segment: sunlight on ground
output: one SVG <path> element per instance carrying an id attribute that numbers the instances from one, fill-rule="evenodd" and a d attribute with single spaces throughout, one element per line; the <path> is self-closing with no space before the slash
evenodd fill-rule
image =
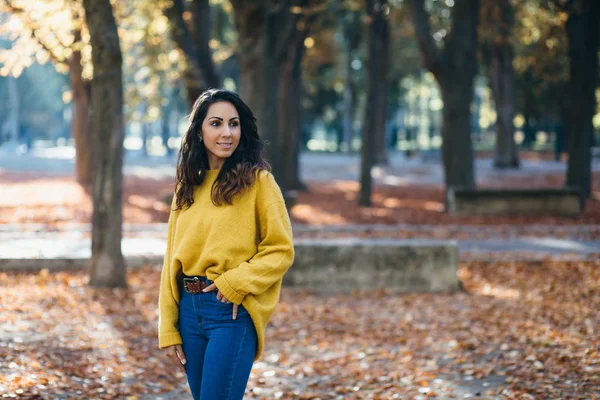
<path id="1" fill-rule="evenodd" d="M 309 205 L 299 204 L 301 205 L 296 205 L 291 209 L 291 213 L 293 217 L 299 220 L 309 221 L 314 220 L 314 215 L 317 214 L 324 220 L 329 224 L 347 224 L 348 222 L 342 215 L 328 212 L 322 209 L 319 209 Z"/>
<path id="2" fill-rule="evenodd" d="M 459 278 L 462 282 L 467 281 L 472 282 L 469 288 L 469 292 L 476 294 L 503 299 L 508 299 L 513 300 L 521 297 L 520 291 L 515 289 L 492 283 L 485 281 L 481 281 L 476 277 L 472 273 L 468 268 L 461 268 L 458 273 Z"/>
<path id="3" fill-rule="evenodd" d="M 421 209 L 429 211 L 443 212 L 445 208 L 444 204 L 440 202 L 432 201 L 416 200 L 404 199 L 390 198 L 392 197 L 383 198 L 383 196 L 378 195 L 374 195 L 374 200 L 381 203 L 387 208 L 406 208 Z"/>
<path id="4" fill-rule="evenodd" d="M 84 190 L 75 182 L 68 182 L 45 179 L 22 182 L 4 182 L 1 184 L 0 205 L 5 206 L 39 206 L 77 204 L 81 203 L 87 197 Z"/>
<path id="5" fill-rule="evenodd" d="M 127 200 L 131 204 L 143 209 L 153 209 L 159 211 L 168 213 L 170 210 L 170 206 L 163 202 L 157 201 L 153 199 L 149 199 L 142 196 L 136 195 L 130 195 Z"/>

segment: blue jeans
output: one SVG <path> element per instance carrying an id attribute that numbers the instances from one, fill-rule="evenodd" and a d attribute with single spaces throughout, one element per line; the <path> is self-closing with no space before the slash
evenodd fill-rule
<path id="1" fill-rule="evenodd" d="M 243 306 L 239 304 L 237 319 L 233 320 L 233 303 L 222 303 L 216 298 L 217 290 L 206 293 L 191 294 L 182 289 L 179 310 L 179 329 L 183 343 L 182 347 L 187 361 L 185 368 L 190 389 L 195 400 L 242 400 L 253 364 L 257 343 L 257 334 L 249 313 Z"/>

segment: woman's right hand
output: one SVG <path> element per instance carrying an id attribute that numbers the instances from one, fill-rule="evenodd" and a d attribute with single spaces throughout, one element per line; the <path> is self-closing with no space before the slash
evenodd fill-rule
<path id="1" fill-rule="evenodd" d="M 177 344 L 178 345 L 167 346 L 164 350 L 169 358 L 184 372 L 186 372 L 185 365 L 187 361 L 181 345 Z"/>

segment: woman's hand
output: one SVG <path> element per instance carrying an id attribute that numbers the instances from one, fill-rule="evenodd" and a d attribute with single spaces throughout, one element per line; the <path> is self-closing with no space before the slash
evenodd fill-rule
<path id="1" fill-rule="evenodd" d="M 186 358 L 181 345 L 177 344 L 178 345 L 167 346 L 164 350 L 169 358 L 185 373 L 185 365 L 187 362 Z"/>
<path id="2" fill-rule="evenodd" d="M 231 303 L 219 290 L 216 295 L 218 300 L 224 303 Z M 202 291 L 204 292 L 209 292 L 218 289 L 215 284 L 216 283 L 213 283 L 207 287 Z M 238 309 L 238 305 L 234 303 L 233 306 L 233 319 L 235 320 L 237 319 Z"/>

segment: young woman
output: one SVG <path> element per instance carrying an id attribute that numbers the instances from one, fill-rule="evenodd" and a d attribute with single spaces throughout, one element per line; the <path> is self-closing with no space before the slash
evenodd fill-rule
<path id="1" fill-rule="evenodd" d="M 270 172 L 270 167 L 261 154 L 263 143 L 260 139 L 252 112 L 239 96 L 231 91 L 211 89 L 204 92 L 194 104 L 178 158 L 176 188 L 168 224 L 168 241 L 161 277 L 159 296 L 159 345 L 174 362 L 185 371 L 194 399 L 242 399 L 253 364 L 263 352 L 265 328 L 279 300 L 283 276 L 294 260 L 291 225 L 281 191 Z"/>

